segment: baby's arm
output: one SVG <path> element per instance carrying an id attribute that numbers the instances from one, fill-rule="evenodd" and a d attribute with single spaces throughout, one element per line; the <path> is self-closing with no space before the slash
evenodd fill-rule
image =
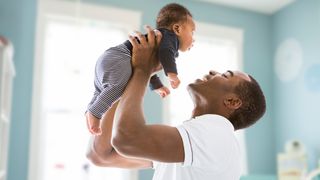
<path id="1" fill-rule="evenodd" d="M 157 75 L 156 73 L 155 75 L 151 76 L 149 83 L 149 86 L 151 90 L 155 90 L 160 88 L 164 86 L 163 85 L 160 79 Z"/>
<path id="2" fill-rule="evenodd" d="M 168 73 L 167 76 L 168 74 L 168 78 L 170 82 L 171 87 L 174 89 L 178 88 L 178 87 L 180 84 L 180 80 L 177 75 L 178 74 L 172 73 Z"/>
<path id="3" fill-rule="evenodd" d="M 168 77 L 170 84 L 173 89 L 175 89 L 179 86 L 180 82 L 180 81 L 177 75 L 178 74 L 177 70 L 176 59 L 174 58 L 178 57 L 178 53 L 179 45 L 177 37 L 174 33 L 170 32 L 166 32 L 163 36 L 159 46 L 159 59 L 162 66 L 167 77 Z"/>
<path id="4" fill-rule="evenodd" d="M 151 90 L 153 90 L 163 98 L 170 94 L 170 90 L 167 87 L 163 86 L 163 85 L 159 77 L 156 74 L 154 75 L 150 78 L 150 82 L 149 86 Z"/>

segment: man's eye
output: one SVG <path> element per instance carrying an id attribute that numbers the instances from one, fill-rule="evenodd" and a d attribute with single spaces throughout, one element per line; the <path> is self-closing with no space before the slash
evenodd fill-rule
<path id="1" fill-rule="evenodd" d="M 221 75 L 226 78 L 228 77 L 224 74 Z"/>

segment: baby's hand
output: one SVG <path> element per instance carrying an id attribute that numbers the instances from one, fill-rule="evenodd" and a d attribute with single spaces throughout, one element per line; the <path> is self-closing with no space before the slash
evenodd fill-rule
<path id="1" fill-rule="evenodd" d="M 88 111 L 86 114 L 87 127 L 88 127 L 89 132 L 93 135 L 99 135 L 103 132 L 102 131 L 100 127 L 100 119 L 99 119 L 94 116 Z"/>
<path id="2" fill-rule="evenodd" d="M 156 94 L 157 93 L 163 98 L 170 94 L 170 91 L 167 87 L 163 86 L 161 88 L 155 89 Z"/>
<path id="3" fill-rule="evenodd" d="M 168 78 L 170 82 L 171 87 L 174 89 L 178 88 L 179 84 L 180 86 L 180 81 L 177 75 L 178 74 L 172 73 L 168 73 Z"/>

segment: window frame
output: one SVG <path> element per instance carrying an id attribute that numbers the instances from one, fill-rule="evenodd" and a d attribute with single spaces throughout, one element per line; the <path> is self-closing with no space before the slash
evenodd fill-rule
<path id="1" fill-rule="evenodd" d="M 44 124 L 41 120 L 43 116 L 42 100 L 43 90 L 42 78 L 44 64 L 43 60 L 46 29 L 52 16 L 59 17 L 66 19 L 71 18 L 88 19 L 92 19 L 101 21 L 110 22 L 115 25 L 119 24 L 120 28 L 125 28 L 128 33 L 132 32 L 135 29 L 140 29 L 142 12 L 111 7 L 91 4 L 78 1 L 74 2 L 66 1 L 44 0 L 40 0 L 37 7 L 38 15 L 37 19 L 36 36 L 35 61 L 34 65 L 33 84 L 32 110 L 31 125 L 31 136 L 29 150 L 29 160 L 28 179 L 37 180 L 41 180 L 43 170 L 41 164 L 41 158 L 43 158 L 43 151 L 41 151 L 41 146 L 43 143 L 43 139 L 41 139 L 42 131 Z M 133 175 L 132 180 L 138 179 L 138 174 L 136 171 Z"/>

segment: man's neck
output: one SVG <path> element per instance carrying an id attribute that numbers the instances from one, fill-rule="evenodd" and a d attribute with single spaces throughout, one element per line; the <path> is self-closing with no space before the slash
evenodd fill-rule
<path id="1" fill-rule="evenodd" d="M 213 114 L 214 112 L 207 107 L 209 107 L 206 103 L 202 103 L 200 104 L 196 104 L 194 109 L 193 110 L 192 114 L 192 118 L 206 114 Z"/>

